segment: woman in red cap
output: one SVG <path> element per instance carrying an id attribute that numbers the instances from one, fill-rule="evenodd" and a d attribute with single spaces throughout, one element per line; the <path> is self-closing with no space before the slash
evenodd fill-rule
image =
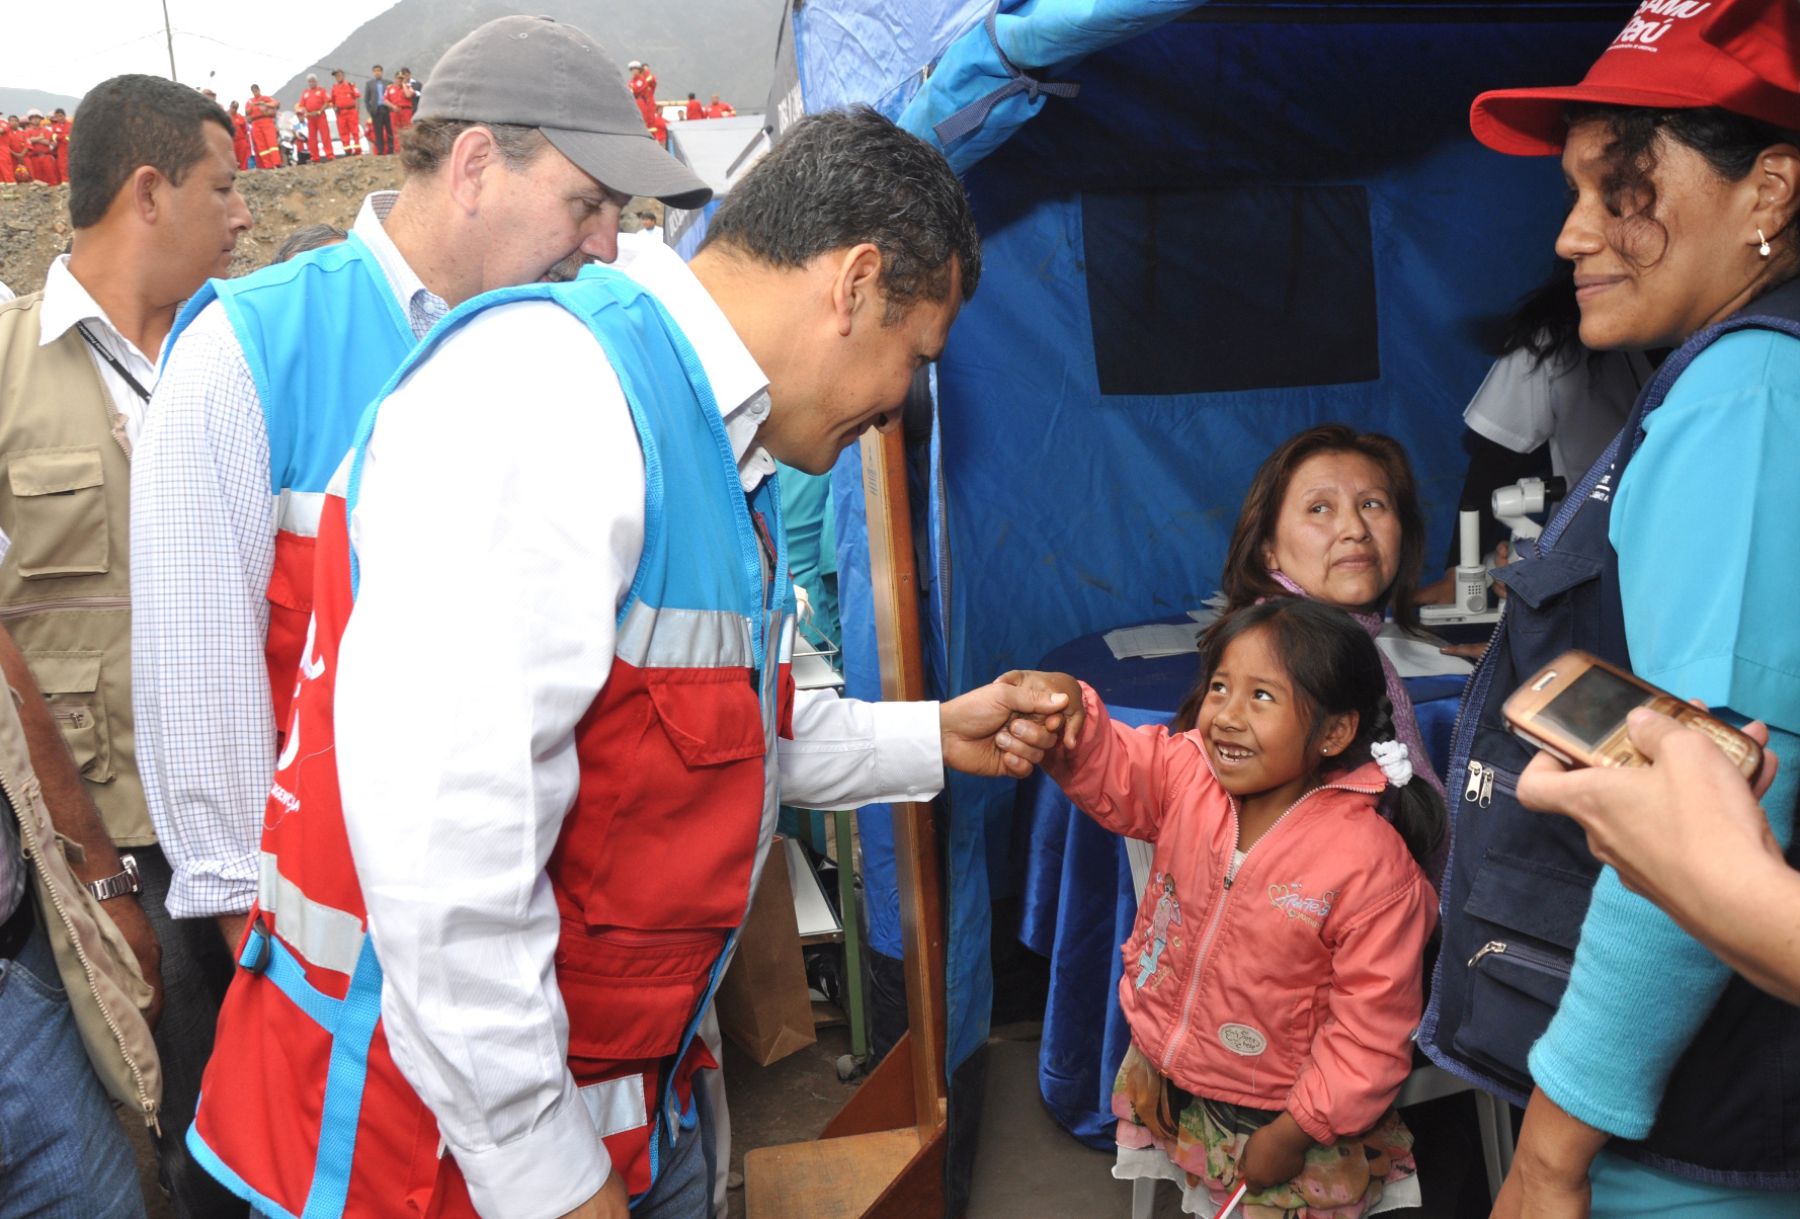
<path id="1" fill-rule="evenodd" d="M 1737 723 L 1764 720 L 1781 768 L 1762 805 L 1790 863 L 1800 774 L 1800 540 L 1791 500 L 1800 418 L 1800 11 L 1794 0 L 1647 0 L 1578 86 L 1486 92 L 1472 106 L 1474 135 L 1500 153 L 1561 156 L 1571 207 L 1555 249 L 1574 264 L 1582 344 L 1593 350 L 1673 348 L 1618 438 L 1568 496 L 1532 557 L 1506 569 L 1510 607 L 1470 687 L 1453 754 L 1453 847 L 1443 886 L 1443 947 L 1419 1041 L 1439 1064 L 1528 1105 L 1513 1168 L 1496 1208 L 1497 1216 L 1699 1215 L 1729 1219 L 1800 1214 L 1800 1011 L 1756 990 L 1593 859 L 1576 826 L 1524 811 L 1512 785 L 1532 751 L 1506 732 L 1500 705 L 1518 684 L 1568 646 L 1592 651 Z"/>

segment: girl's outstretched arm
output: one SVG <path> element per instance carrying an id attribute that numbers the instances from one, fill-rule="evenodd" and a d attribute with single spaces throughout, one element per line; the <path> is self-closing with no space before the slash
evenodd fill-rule
<path id="1" fill-rule="evenodd" d="M 1094 689 L 1063 674 L 1026 674 L 1029 679 L 1042 678 L 1051 689 L 1073 688 L 1078 694 L 1084 721 L 1075 724 L 1075 739 L 1044 758 L 1043 767 L 1079 808 L 1109 829 L 1132 838 L 1155 841 L 1170 800 L 1200 781 L 1211 782 L 1211 773 L 1198 745 L 1184 737 L 1171 737 L 1163 725 L 1134 729 L 1113 721 Z"/>

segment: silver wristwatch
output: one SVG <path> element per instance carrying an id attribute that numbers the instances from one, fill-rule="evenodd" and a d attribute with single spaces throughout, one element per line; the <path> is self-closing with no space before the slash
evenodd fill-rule
<path id="1" fill-rule="evenodd" d="M 134 855 L 122 854 L 120 859 L 123 870 L 119 873 L 87 884 L 88 889 L 96 899 L 103 901 L 129 894 L 139 894 L 142 890 L 141 876 Z"/>

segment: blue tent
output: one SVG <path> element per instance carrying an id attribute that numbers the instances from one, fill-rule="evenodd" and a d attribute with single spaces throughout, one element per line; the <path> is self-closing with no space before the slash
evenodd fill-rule
<path id="1" fill-rule="evenodd" d="M 1446 544 L 1463 471 L 1460 413 L 1487 368 L 1483 329 L 1547 276 L 1565 194 L 1554 162 L 1508 159 L 1480 148 L 1467 133 L 1468 103 L 1483 88 L 1576 80 L 1630 14 L 1631 3 L 1284 2 L 1195 4 L 1192 0 L 1003 0 L 996 15 L 985 0 L 809 0 L 792 14 L 800 82 L 807 111 L 867 102 L 944 148 L 964 177 L 984 240 L 984 274 L 936 370 L 936 416 L 916 455 L 914 508 L 924 548 L 929 673 L 940 691 L 963 691 L 1083 633 L 1185 611 L 1214 591 L 1240 501 L 1255 467 L 1286 436 L 1331 419 L 1399 437 L 1418 470 L 1435 555 Z M 985 1040 L 992 995 L 990 900 L 1006 891 L 1014 785 L 956 777 L 948 789 L 948 1049 L 955 1135 L 960 1069 Z M 837 467 L 840 591 L 850 692 L 877 694 L 859 457 L 852 451 Z M 875 949 L 901 953 L 886 818 L 861 817 Z"/>

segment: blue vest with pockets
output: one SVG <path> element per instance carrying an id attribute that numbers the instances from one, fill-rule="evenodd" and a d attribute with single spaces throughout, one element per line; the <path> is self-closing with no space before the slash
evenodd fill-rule
<path id="1" fill-rule="evenodd" d="M 1738 315 L 1695 335 L 1670 356 L 1646 388 L 1625 427 L 1555 513 L 1533 554 L 1497 573 L 1511 593 L 1501 622 L 1467 689 L 1455 731 L 1446 793 L 1452 810 L 1452 851 L 1442 888 L 1443 941 L 1418 1041 L 1437 1064 L 1522 1106 L 1532 1089 L 1527 1054 L 1547 1027 L 1565 989 L 1599 866 L 1574 820 L 1526 811 L 1515 798 L 1516 779 L 1534 751 L 1508 731 L 1500 709 L 1514 689 L 1565 650 L 1577 647 L 1630 669 L 1617 561 L 1608 536 L 1613 492 L 1642 439 L 1642 424 L 1697 355 L 1723 334 L 1753 326 L 1800 337 L 1800 280 L 1771 292 Z M 1779 1190 L 1800 1189 L 1800 1009 L 1783 1003 L 1736 976 L 1674 1070 L 1652 1133 L 1642 1143 L 1615 1142 L 1620 1152 L 1662 1170 L 1725 1187 Z M 1788 860 L 1800 864 L 1800 837 Z"/>

